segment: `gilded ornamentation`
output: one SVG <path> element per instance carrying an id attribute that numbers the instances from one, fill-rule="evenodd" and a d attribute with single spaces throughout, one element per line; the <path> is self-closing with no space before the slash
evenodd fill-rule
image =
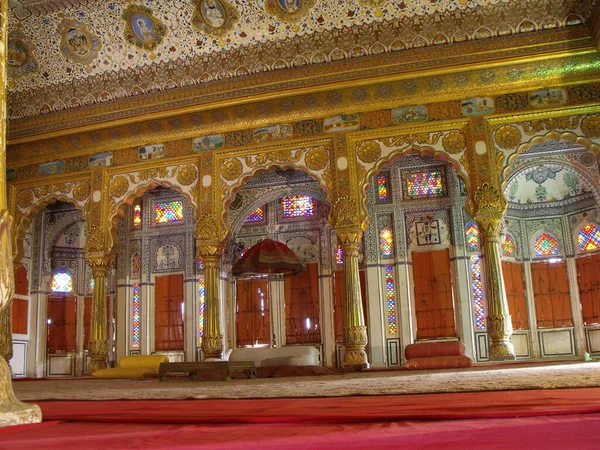
<path id="1" fill-rule="evenodd" d="M 188 186 L 192 184 L 197 178 L 197 171 L 194 166 L 190 164 L 185 164 L 187 165 L 182 166 L 178 169 L 177 176 L 177 180 L 180 184 L 184 186 Z"/>
<path id="2" fill-rule="evenodd" d="M 97 56 L 100 46 L 100 42 L 98 38 L 87 30 L 86 26 L 75 20 L 71 19 L 64 19 L 59 26 L 57 31 L 61 38 L 60 50 L 67 57 L 80 64 L 86 65 L 92 62 Z"/>
<path id="3" fill-rule="evenodd" d="M 440 139 L 443 135 L 440 131 L 435 133 L 428 133 L 408 134 L 395 137 L 385 138 L 381 140 L 386 147 L 391 147 L 395 146 L 399 147 L 405 145 L 420 144 L 424 144 L 433 145 L 438 143 Z"/>
<path id="4" fill-rule="evenodd" d="M 104 235 L 97 225 L 92 225 L 91 229 L 89 230 L 86 242 L 85 248 L 86 252 L 86 256 L 91 266 L 94 259 L 103 258 L 106 250 L 106 246 L 104 240 Z"/>
<path id="5" fill-rule="evenodd" d="M 322 121 L 312 120 L 306 120 L 295 123 L 293 129 L 295 134 L 303 136 L 311 136 L 319 134 L 323 132 L 323 126 Z"/>
<path id="6" fill-rule="evenodd" d="M 240 146 L 244 146 L 250 144 L 252 141 L 253 134 L 244 130 L 237 130 L 226 134 L 225 139 L 226 145 L 235 147 Z"/>
<path id="7" fill-rule="evenodd" d="M 495 140 L 497 144 L 500 148 L 508 150 L 513 148 L 517 146 L 521 141 L 522 137 L 520 132 L 515 126 L 509 125 L 505 125 L 498 128 L 495 133 Z"/>
<path id="8" fill-rule="evenodd" d="M 298 150 L 284 149 L 286 150 L 281 150 L 269 152 L 257 155 L 255 157 L 247 156 L 245 160 L 247 165 L 251 167 L 255 167 L 264 165 L 270 162 L 276 163 L 291 162 L 297 162 L 301 160 L 304 150 Z"/>
<path id="9" fill-rule="evenodd" d="M 218 335 L 206 336 L 202 337 L 202 353 L 205 358 L 221 358 L 223 349 L 223 336 L 219 334 Z"/>
<path id="10" fill-rule="evenodd" d="M 378 160 L 381 155 L 381 149 L 379 144 L 373 141 L 363 141 L 358 143 L 357 148 L 357 155 L 360 160 L 364 163 L 373 163 Z"/>
<path id="11" fill-rule="evenodd" d="M 129 43 L 145 50 L 153 50 L 161 43 L 167 32 L 166 26 L 153 15 L 151 9 L 141 5 L 129 4 L 123 13 L 122 17 L 126 22 L 124 32 L 125 40 Z"/>
<path id="12" fill-rule="evenodd" d="M 593 115 L 589 115 L 584 118 L 581 124 L 582 131 L 587 137 L 592 138 L 596 138 L 600 137 L 600 114 Z"/>
<path id="13" fill-rule="evenodd" d="M 526 134 L 531 135 L 543 130 L 569 129 L 574 130 L 579 126 L 579 117 L 560 117 L 558 118 L 549 118 L 523 122 L 521 125 Z"/>
<path id="14" fill-rule="evenodd" d="M 335 203 L 332 210 L 333 227 L 359 225 L 359 215 L 357 206 L 353 199 L 346 195 L 342 195 Z"/>
<path id="15" fill-rule="evenodd" d="M 512 93 L 499 96 L 495 98 L 496 111 L 517 111 L 522 110 L 527 108 L 529 104 L 529 98 L 527 93 Z"/>
<path id="16" fill-rule="evenodd" d="M 316 0 L 265 0 L 265 8 L 268 13 L 276 17 L 280 20 L 295 23 L 299 22 L 303 17 L 307 15 L 309 11 L 314 5 Z"/>
<path id="17" fill-rule="evenodd" d="M 315 147 L 308 151 L 305 157 L 305 163 L 307 167 L 315 171 L 320 171 L 324 169 L 327 165 L 329 161 L 329 156 L 327 151 L 322 147 Z"/>
<path id="18" fill-rule="evenodd" d="M 222 175 L 225 180 L 231 181 L 237 179 L 241 175 L 243 171 L 243 167 L 241 162 L 236 158 L 230 158 L 223 161 L 221 168 Z"/>
<path id="19" fill-rule="evenodd" d="M 32 204 L 34 199 L 33 193 L 30 189 L 26 189 L 21 191 L 20 191 L 18 195 L 17 196 L 17 205 L 21 208 L 26 208 Z"/>
<path id="20" fill-rule="evenodd" d="M 477 188 L 474 194 L 474 198 L 478 212 L 499 212 L 503 211 L 503 206 L 499 191 L 495 187 L 488 183 L 483 183 L 483 185 Z"/>
<path id="21" fill-rule="evenodd" d="M 79 182 L 74 186 L 73 191 L 73 196 L 76 200 L 81 201 L 82 201 L 86 200 L 89 196 L 91 191 L 91 187 L 89 183 L 87 182 Z"/>
<path id="22" fill-rule="evenodd" d="M 13 262 L 11 246 L 11 229 L 13 220 L 8 211 L 9 210 L 0 210 L 0 259 L 2 263 L 0 266 L 0 311 L 11 300 L 14 292 L 14 281 Z"/>
<path id="23" fill-rule="evenodd" d="M 214 241 L 218 240 L 218 229 L 216 220 L 214 216 L 205 212 L 197 222 L 195 232 L 196 239 L 200 241 L 214 242 Z"/>
<path id="24" fill-rule="evenodd" d="M 600 86 L 596 84 L 582 84 L 584 85 L 573 86 L 569 88 L 568 92 L 569 100 L 572 102 L 594 102 L 600 100 Z"/>
<path id="25" fill-rule="evenodd" d="M 389 0 L 359 0 L 361 4 L 368 6 L 372 8 L 377 8 L 385 4 Z"/>
<path id="26" fill-rule="evenodd" d="M 430 120 L 445 120 L 458 118 L 462 116 L 461 101 L 448 101 L 450 102 L 436 103 L 427 105 L 427 109 Z"/>
<path id="27" fill-rule="evenodd" d="M 360 114 L 360 123 L 362 127 L 373 129 L 382 128 L 391 125 L 392 121 L 392 111 L 388 110 L 382 110 L 378 111 L 371 111 Z"/>
<path id="28" fill-rule="evenodd" d="M 442 146 L 448 153 L 453 154 L 457 154 L 465 150 L 466 146 L 466 137 L 463 132 L 457 131 L 453 131 L 445 135 L 442 140 Z"/>
<path id="29" fill-rule="evenodd" d="M 127 191 L 129 187 L 129 181 L 123 176 L 119 175 L 111 179 L 109 185 L 109 194 L 114 198 L 119 198 L 123 196 Z"/>
<path id="30" fill-rule="evenodd" d="M 136 174 L 128 174 L 128 178 L 132 183 L 136 184 L 143 181 L 152 180 L 160 178 L 168 178 L 174 175 L 177 168 L 173 168 L 170 172 L 167 167 L 158 167 L 156 168 L 151 168 L 140 171 Z"/>
<path id="31" fill-rule="evenodd" d="M 514 348 L 510 340 L 510 338 L 513 332 L 511 316 L 507 314 L 505 315 L 500 315 L 488 316 L 486 319 L 489 337 L 490 337 L 490 345 L 489 354 L 490 360 L 515 360 Z"/>
<path id="32" fill-rule="evenodd" d="M 216 37 L 221 37 L 228 33 L 239 19 L 239 15 L 236 9 L 228 2 L 224 0 L 195 0 L 195 8 L 191 20 L 193 26 L 203 33 Z"/>
<path id="33" fill-rule="evenodd" d="M 38 69 L 38 64 L 34 56 L 32 45 L 23 32 L 17 30 L 12 32 L 11 32 L 8 38 L 7 53 L 7 70 L 10 77 L 14 79 L 37 71 Z"/>

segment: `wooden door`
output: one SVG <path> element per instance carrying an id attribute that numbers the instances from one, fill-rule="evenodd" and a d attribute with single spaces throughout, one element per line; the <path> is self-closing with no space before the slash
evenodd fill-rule
<path id="1" fill-rule="evenodd" d="M 537 328 L 557 328 L 573 326 L 568 279 L 565 261 L 555 262 L 556 263 L 542 262 L 531 263 L 531 268 L 537 323 Z"/>
<path id="2" fill-rule="evenodd" d="M 417 339 L 431 339 L 451 337 L 456 336 L 449 254 L 449 249 L 439 251 L 425 252 L 413 252 L 413 271 L 416 319 L 417 323 Z"/>
<path id="3" fill-rule="evenodd" d="M 306 272 L 290 277 L 284 279 L 285 292 L 286 342 L 287 345 L 313 343 L 321 343 L 320 324 L 320 316 L 317 267 L 317 263 L 307 264 Z"/>
<path id="4" fill-rule="evenodd" d="M 258 278 L 240 279 L 236 280 L 236 346 L 239 347 L 261 345 L 271 345 L 270 303 L 268 287 L 269 283 L 266 277 Z"/>
<path id="5" fill-rule="evenodd" d="M 175 351 L 184 350 L 183 289 L 183 274 L 173 275 L 160 277 L 156 277 L 155 282 L 155 351 Z"/>
<path id="6" fill-rule="evenodd" d="M 575 259 L 576 261 L 579 292 L 584 326 L 596 326 L 600 324 L 600 254 L 596 254 Z"/>
<path id="7" fill-rule="evenodd" d="M 68 297 L 62 296 L 48 296 L 47 327 L 47 353 L 72 352 L 76 352 L 77 316 L 77 300 L 75 296 Z"/>
<path id="8" fill-rule="evenodd" d="M 506 292 L 509 311 L 512 320 L 513 330 L 529 329 L 526 290 L 524 280 L 523 264 L 515 262 L 502 261 L 502 268 Z"/>

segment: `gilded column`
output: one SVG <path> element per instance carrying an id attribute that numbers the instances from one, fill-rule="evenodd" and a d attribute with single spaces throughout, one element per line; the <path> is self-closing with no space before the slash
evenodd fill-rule
<path id="1" fill-rule="evenodd" d="M 94 283 L 94 289 L 92 303 L 89 350 L 90 354 L 90 362 L 87 368 L 88 375 L 107 366 L 108 343 L 107 324 L 106 293 L 107 278 L 109 267 L 112 261 L 105 250 L 104 235 L 96 226 L 92 227 L 88 234 L 86 245 L 86 258 L 92 271 Z"/>
<path id="2" fill-rule="evenodd" d="M 222 252 L 222 248 L 218 246 L 199 245 L 199 251 L 203 259 L 204 264 L 205 282 L 205 311 L 204 334 L 202 341 L 202 350 L 203 358 L 214 358 L 218 359 L 222 358 L 223 352 L 223 335 L 221 327 L 221 311 L 219 281 L 220 260 Z"/>
<path id="3" fill-rule="evenodd" d="M 476 212 L 475 217 L 481 230 L 483 258 L 485 273 L 485 282 L 488 305 L 487 328 L 490 341 L 489 356 L 490 360 L 515 360 L 515 352 L 510 339 L 513 332 L 511 317 L 509 313 L 505 287 L 501 266 L 500 251 L 500 226 L 502 218 L 506 209 L 506 205 L 499 191 L 492 184 L 484 183 L 473 193 L 476 206 Z"/>
<path id="4" fill-rule="evenodd" d="M 13 220 L 7 208 L 6 187 L 6 83 L 6 57 L 8 26 L 7 22 L 8 14 L 8 0 L 0 0 L 0 263 L 0 313 L 10 325 L 10 313 L 8 309 L 14 292 L 14 282 L 13 259 L 11 240 L 11 229 Z M 0 356 L 0 427 L 22 424 L 42 422 L 41 409 L 36 405 L 26 404 L 19 401 L 14 394 L 12 386 L 11 374 L 9 366 L 3 354 L 12 353 L 12 344 L 9 351 L 3 350 Z M 1 323 L 0 329 L 4 329 L 5 324 Z"/>
<path id="5" fill-rule="evenodd" d="M 12 359 L 13 353 L 12 330 L 12 296 L 0 312 L 0 357 L 4 358 L 8 362 Z"/>

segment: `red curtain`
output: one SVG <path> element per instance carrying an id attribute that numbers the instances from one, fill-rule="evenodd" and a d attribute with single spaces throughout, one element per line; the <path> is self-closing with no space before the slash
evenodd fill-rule
<path id="1" fill-rule="evenodd" d="M 452 337 L 456 336 L 454 317 L 452 287 L 449 256 L 449 249 L 439 251 L 425 252 L 413 252 L 413 270 L 415 301 L 415 308 L 417 320 L 417 339 L 430 339 Z"/>
<path id="2" fill-rule="evenodd" d="M 238 279 L 236 282 L 236 325 L 237 347 L 250 346 L 265 344 L 271 344 L 271 336 L 269 303 L 268 278 L 252 278 L 250 279 Z"/>
<path id="3" fill-rule="evenodd" d="M 47 353 L 66 352 L 76 352 L 76 336 L 77 314 L 76 297 L 49 296 L 48 299 L 48 312 L 47 317 L 49 321 L 47 327 L 48 332 L 47 337 Z"/>
<path id="4" fill-rule="evenodd" d="M 317 263 L 311 263 L 306 266 L 306 271 L 300 274 L 286 278 L 284 282 L 285 290 L 286 337 L 286 343 L 289 345 L 311 343 L 321 343 L 320 322 L 320 314 L 318 288 L 318 276 Z"/>
<path id="5" fill-rule="evenodd" d="M 15 298 L 12 301 L 12 333 L 17 334 L 28 334 L 28 300 Z"/>
<path id="6" fill-rule="evenodd" d="M 524 280 L 523 264 L 515 262 L 502 261 L 502 268 L 509 310 L 511 317 L 514 330 L 529 329 L 526 291 Z"/>
<path id="7" fill-rule="evenodd" d="M 576 259 L 579 291 L 584 325 L 589 326 L 600 324 L 600 254 L 596 254 Z"/>
<path id="8" fill-rule="evenodd" d="M 537 323 L 537 328 L 556 328 L 573 326 L 568 279 L 565 260 L 557 263 L 541 262 L 532 263 L 531 267 Z"/>
<path id="9" fill-rule="evenodd" d="M 183 274 L 160 277 L 155 278 L 155 351 L 175 351 L 184 349 L 184 336 L 182 311 L 183 299 Z"/>
<path id="10" fill-rule="evenodd" d="M 343 271 L 335 271 L 333 274 L 334 310 L 334 318 L 335 340 L 336 343 L 343 343 L 344 313 L 344 275 Z M 366 292 L 365 271 L 360 269 L 359 273 L 363 310 L 364 319 L 367 324 L 367 303 Z"/>

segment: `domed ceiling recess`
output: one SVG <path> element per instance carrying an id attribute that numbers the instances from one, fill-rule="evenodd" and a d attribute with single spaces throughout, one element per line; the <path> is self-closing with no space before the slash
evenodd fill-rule
<path id="1" fill-rule="evenodd" d="M 578 29 L 585 35 L 590 35 L 587 23 L 596 5 L 596 0 L 255 0 L 130 0 L 9 0 L 9 116 L 14 120 L 159 92 L 268 72 L 276 73 L 302 66 L 334 67 L 336 61 L 354 58 L 358 61 L 382 54 L 497 38 L 501 49 L 509 36 L 555 33 L 570 26 L 571 36 Z M 452 55 L 463 57 L 465 52 L 453 50 Z"/>

